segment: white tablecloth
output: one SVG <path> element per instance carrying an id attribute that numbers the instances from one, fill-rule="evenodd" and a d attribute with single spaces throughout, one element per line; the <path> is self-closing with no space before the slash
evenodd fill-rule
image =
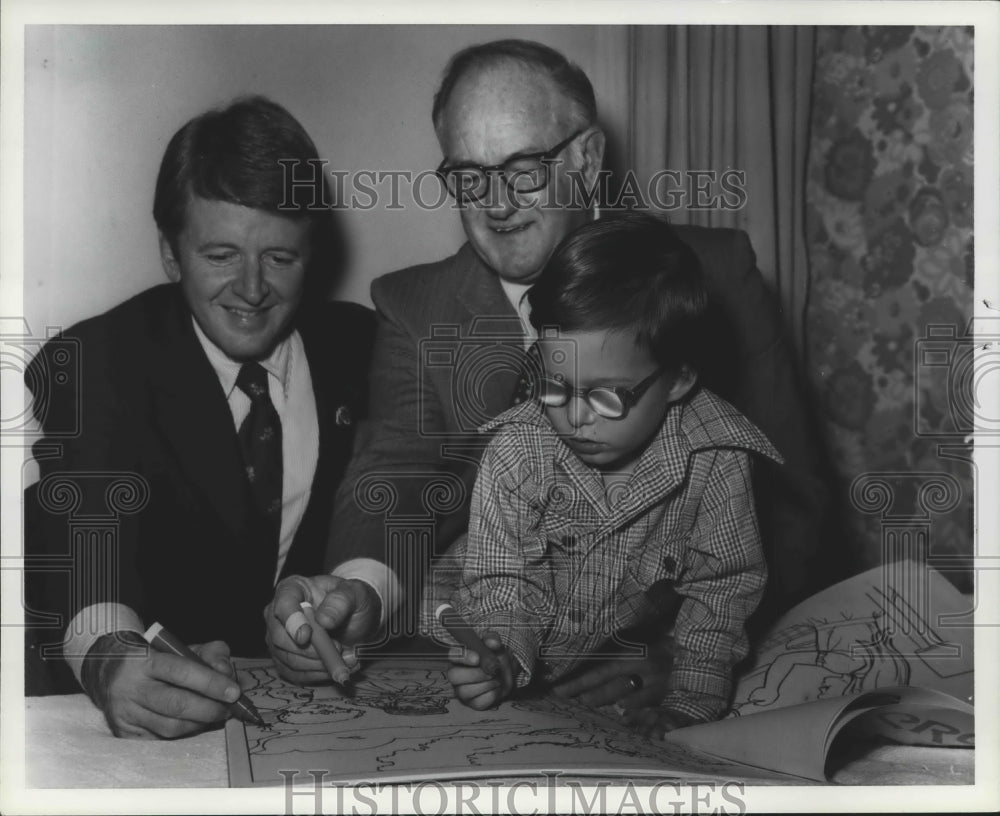
<path id="1" fill-rule="evenodd" d="M 118 739 L 111 735 L 101 715 L 84 694 L 26 698 L 26 787 L 31 788 L 111 788 L 226 787 L 228 780 L 224 730 L 220 729 L 172 741 Z M 974 783 L 974 750 L 964 749 L 878 745 L 854 745 L 833 756 L 833 783 L 844 785 L 965 785 Z"/>

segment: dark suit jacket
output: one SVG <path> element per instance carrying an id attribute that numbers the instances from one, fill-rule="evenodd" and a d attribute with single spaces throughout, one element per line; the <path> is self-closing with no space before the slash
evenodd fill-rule
<path id="1" fill-rule="evenodd" d="M 147 624 L 156 619 L 187 643 L 224 639 L 236 655 L 256 655 L 264 650 L 262 610 L 272 597 L 277 549 L 260 536 L 264 528 L 251 497 L 232 417 L 219 381 L 194 333 L 190 313 L 176 285 L 168 284 L 148 290 L 98 317 L 81 322 L 47 344 L 31 364 L 25 378 L 35 394 L 34 408 L 47 436 L 34 447 L 42 478 L 26 494 L 27 600 L 34 613 L 59 615 L 58 626 L 35 630 L 34 642 L 58 642 L 68 620 L 84 605 L 114 599 L 135 609 Z M 329 528 L 331 498 L 348 460 L 356 421 L 364 412 L 367 366 L 373 328 L 370 309 L 348 303 L 324 303 L 301 309 L 296 322 L 308 357 L 319 422 L 319 455 L 310 499 L 285 563 L 283 573 L 318 574 Z M 68 575 L 44 568 L 46 564 L 71 563 Z M 77 364 L 65 364 L 65 353 L 78 354 Z"/>
<path id="2" fill-rule="evenodd" d="M 360 430 L 355 454 L 337 496 L 328 565 L 363 554 L 388 560 L 411 592 L 410 607 L 401 628 L 413 627 L 416 615 L 413 601 L 431 553 L 443 553 L 468 524 L 468 500 L 485 440 L 474 429 L 511 405 L 522 338 L 521 325 L 495 274 L 486 269 L 467 243 L 453 258 L 400 271 L 376 279 L 371 287 L 377 322 L 370 389 L 370 417 Z M 679 226 L 676 231 L 700 259 L 712 299 L 715 327 L 711 371 L 702 372 L 704 381 L 756 423 L 786 459 L 785 467 L 760 463 L 758 489 L 762 530 L 771 571 L 771 611 L 813 591 L 830 576 L 816 561 L 824 552 L 821 535 L 826 496 L 817 441 L 811 431 L 780 323 L 777 307 L 760 274 L 747 235 L 735 230 Z M 436 490 L 426 486 L 432 477 L 439 481 Z"/>

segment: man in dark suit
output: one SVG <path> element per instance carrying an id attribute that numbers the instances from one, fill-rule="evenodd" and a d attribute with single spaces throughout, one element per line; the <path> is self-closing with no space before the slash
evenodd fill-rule
<path id="1" fill-rule="evenodd" d="M 352 304 L 325 302 L 318 289 L 329 242 L 329 200 L 312 140 L 283 107 L 255 96 L 194 118 L 173 136 L 161 164 L 153 203 L 162 264 L 171 282 L 146 291 L 103 314 L 79 323 L 45 346 L 26 372 L 43 431 L 78 426 L 73 438 L 47 437 L 35 447 L 42 478 L 26 494 L 27 598 L 31 614 L 57 613 L 66 630 L 62 656 L 118 735 L 174 737 L 224 718 L 236 687 L 227 655 L 265 655 L 263 612 L 281 575 L 320 573 L 329 532 L 330 501 L 350 454 L 355 421 L 363 412 L 372 324 L 369 310 Z M 344 597 L 365 630 L 379 624 L 378 582 L 357 561 L 320 580 L 331 602 Z M 214 669 L 145 649 L 141 632 L 156 621 L 196 648 Z M 28 691 L 44 689 L 46 678 L 33 671 L 54 665 L 29 649 Z M 74 381 L 49 380 L 48 373 L 67 369 L 60 357 L 74 347 L 79 352 Z M 72 561 L 69 577 L 41 569 L 47 557 Z M 53 640 L 51 629 L 28 632 L 33 647 Z M 111 535 L 93 534 L 96 519 L 110 520 Z"/>
<path id="2" fill-rule="evenodd" d="M 434 556 L 442 554 L 467 527 L 469 496 L 485 440 L 475 429 L 512 404 L 524 350 L 533 340 L 525 295 L 558 242 L 593 215 L 575 192 L 593 187 L 601 167 L 605 141 L 597 122 L 593 89 L 585 74 L 552 49 L 525 41 L 500 41 L 466 49 L 451 60 L 434 101 L 433 122 L 445 158 L 437 171 L 458 203 L 468 242 L 451 258 L 385 275 L 371 285 L 377 318 L 369 418 L 360 430 L 356 452 L 337 495 L 330 560 L 368 555 L 380 544 L 386 562 L 401 582 L 404 603 L 384 639 L 413 633 L 421 585 Z M 746 235 L 738 231 L 680 226 L 676 231 L 699 255 L 721 318 L 720 331 L 735 333 L 735 346 L 720 333 L 716 345 L 738 355 L 723 381 L 710 383 L 763 429 L 790 464 L 780 481 L 787 489 L 776 512 L 782 528 L 772 573 L 803 590 L 799 574 L 814 552 L 822 488 L 815 472 L 814 445 L 806 431 L 772 297 L 766 292 Z M 635 661 L 599 669 L 581 684 L 563 689 L 571 694 L 604 688 L 594 701 L 607 702 L 634 689 L 623 681 L 637 672 Z M 279 625 L 295 607 L 297 594 L 278 592 L 272 634 L 294 654 Z M 288 658 L 291 677 L 304 681 L 319 677 L 318 663 Z M 648 681 L 657 673 L 650 667 L 646 690 L 630 702 L 653 702 L 662 689 Z"/>

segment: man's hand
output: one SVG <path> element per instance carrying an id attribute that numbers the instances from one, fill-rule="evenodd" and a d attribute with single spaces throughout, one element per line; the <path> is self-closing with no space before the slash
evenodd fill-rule
<path id="1" fill-rule="evenodd" d="M 125 644 L 111 635 L 97 640 L 85 662 L 85 685 L 93 700 L 103 711 L 108 724 L 115 736 L 137 738 L 175 738 L 202 730 L 214 723 L 223 721 L 229 717 L 228 704 L 236 700 L 241 692 L 229 659 L 229 647 L 221 641 L 192 646 L 193 650 L 210 665 L 211 669 L 175 655 L 158 653 L 139 643 Z"/>
<path id="2" fill-rule="evenodd" d="M 449 668 L 446 673 L 447 678 L 454 688 L 456 697 L 464 704 L 476 710 L 484 710 L 495 706 L 509 696 L 515 687 L 515 678 L 514 661 L 498 636 L 492 632 L 485 634 L 483 641 L 496 656 L 500 667 L 500 672 L 495 676 L 491 676 L 479 667 L 480 657 L 477 652 L 459 646 L 453 647 L 449 652 L 449 658 L 454 665 Z"/>
<path id="3" fill-rule="evenodd" d="M 342 645 L 352 645 L 372 639 L 379 626 L 381 611 L 379 598 L 369 585 L 361 581 L 326 575 L 313 577 L 290 576 L 277 584 L 274 599 L 263 611 L 267 626 L 266 640 L 269 651 L 282 677 L 297 684 L 309 684 L 325 682 L 331 679 L 311 643 L 311 627 L 304 619 L 300 605 L 304 600 L 313 604 L 317 622 L 329 632 L 349 668 L 357 668 L 357 660 L 352 649 L 343 649 Z M 288 626 L 291 618 L 291 634 Z"/>
<path id="4" fill-rule="evenodd" d="M 558 697 L 575 698 L 589 706 L 599 706 L 617 703 L 625 709 L 638 709 L 657 705 L 665 698 L 672 659 L 669 642 L 650 647 L 647 658 L 639 659 L 626 657 L 612 658 L 592 666 L 553 687 L 552 692 Z"/>

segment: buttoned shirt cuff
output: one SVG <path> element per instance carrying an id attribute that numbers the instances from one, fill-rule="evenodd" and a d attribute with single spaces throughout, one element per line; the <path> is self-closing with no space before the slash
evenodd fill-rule
<path id="1" fill-rule="evenodd" d="M 697 663 L 690 663 L 682 658 L 675 658 L 670 677 L 669 688 L 708 694 L 724 697 L 728 694 L 732 683 L 731 678 L 731 664 L 722 662 L 718 663 L 701 662 Z"/>
<path id="2" fill-rule="evenodd" d="M 681 658 L 673 665 L 668 682 L 668 691 L 663 701 L 663 705 L 694 717 L 701 721 L 708 721 L 717 719 L 724 709 L 732 688 L 732 670 L 728 663 L 700 662 L 689 662 Z"/>
<path id="3" fill-rule="evenodd" d="M 333 576 L 348 580 L 360 580 L 371 587 L 380 600 L 380 615 L 379 628 L 384 627 L 389 615 L 396 611 L 402 600 L 401 586 L 393 570 L 383 563 L 371 558 L 356 558 L 343 563 L 330 572 Z"/>
<path id="4" fill-rule="evenodd" d="M 83 661 L 96 641 L 101 637 L 120 631 L 136 632 L 141 636 L 146 630 L 137 613 L 129 607 L 118 603 L 97 603 L 84 608 L 72 619 L 66 630 L 63 646 L 64 657 L 78 683 L 82 684 L 81 678 Z"/>
<path id="5" fill-rule="evenodd" d="M 698 722 L 710 722 L 718 719 L 726 707 L 726 698 L 717 697 L 713 695 L 690 691 L 674 690 L 666 695 L 660 708 L 673 710 L 691 716 Z"/>

